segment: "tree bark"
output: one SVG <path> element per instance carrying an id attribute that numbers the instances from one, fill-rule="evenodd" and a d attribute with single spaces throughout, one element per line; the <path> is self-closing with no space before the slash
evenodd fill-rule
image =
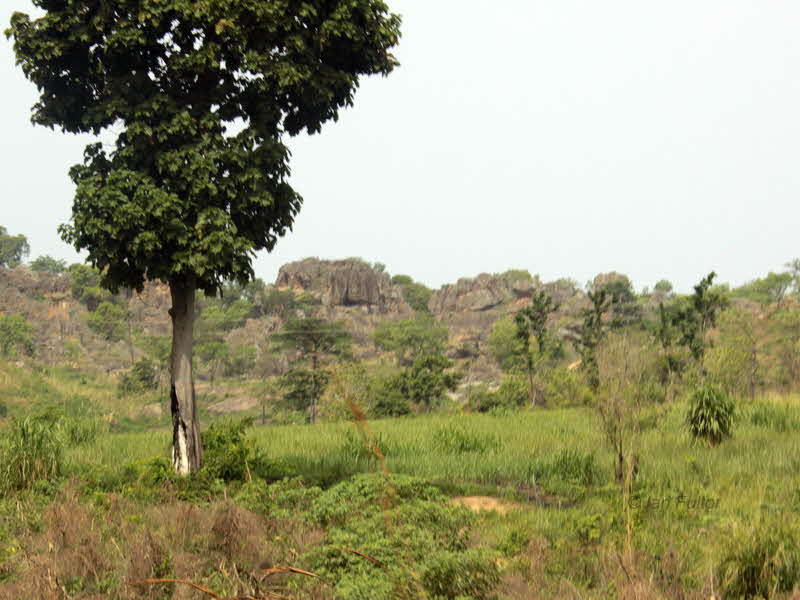
<path id="1" fill-rule="evenodd" d="M 200 469 L 203 457 L 199 424 L 196 407 L 192 365 L 193 330 L 195 314 L 196 285 L 193 281 L 170 282 L 172 306 L 169 312 L 173 326 L 171 362 L 171 409 L 173 425 L 173 466 L 178 474 L 187 475 Z"/>

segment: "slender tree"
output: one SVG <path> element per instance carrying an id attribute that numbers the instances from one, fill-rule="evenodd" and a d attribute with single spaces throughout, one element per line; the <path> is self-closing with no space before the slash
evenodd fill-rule
<path id="1" fill-rule="evenodd" d="M 608 327 L 604 320 L 604 315 L 609 309 L 611 305 L 611 299 L 604 288 L 595 291 L 590 289 L 587 294 L 592 306 L 582 311 L 583 321 L 573 342 L 581 358 L 581 365 L 587 374 L 589 383 L 593 390 L 597 391 L 600 384 L 600 375 L 598 367 L 596 352 L 598 346 L 605 337 Z"/>
<path id="2" fill-rule="evenodd" d="M 539 291 L 532 297 L 531 304 L 523 308 L 515 315 L 516 337 L 522 348 L 528 377 L 529 391 L 529 398 L 531 406 L 535 406 L 534 374 L 536 363 L 545 355 L 549 348 L 550 338 L 547 328 L 547 322 L 549 315 L 558 310 L 559 306 L 555 303 L 550 295 L 543 291 Z M 531 337 L 537 342 L 537 355 L 535 359 L 531 346 Z"/>
<path id="3" fill-rule="evenodd" d="M 297 395 L 310 400 L 311 415 L 310 419 L 312 424 L 316 422 L 318 402 L 329 376 L 320 369 L 322 359 L 330 355 L 339 356 L 346 355 L 349 351 L 351 337 L 340 321 L 333 322 L 317 317 L 305 317 L 303 318 L 290 318 L 280 333 L 272 334 L 271 338 L 279 347 L 296 352 L 302 361 L 310 364 L 311 370 L 294 369 L 288 380 L 292 388 L 299 391 Z"/>
<path id="4" fill-rule="evenodd" d="M 289 184 L 289 152 L 283 136 L 317 132 L 353 100 L 361 75 L 390 73 L 398 63 L 389 51 L 398 42 L 400 21 L 381 0 L 311 0 L 299 3 L 280 0 L 120 0 L 116 1 L 32 0 L 44 15 L 33 20 L 24 13 L 14 13 L 7 35 L 13 38 L 17 62 L 41 93 L 33 111 L 32 122 L 71 133 L 117 133 L 111 152 L 100 142 L 86 147 L 84 162 L 69 171 L 76 188 L 72 223 L 61 228 L 62 238 L 88 253 L 88 261 L 103 272 L 103 284 L 113 292 L 124 286 L 141 291 L 146 280 L 160 280 L 169 285 L 172 302 L 171 404 L 173 419 L 173 462 L 177 471 L 185 474 L 202 466 L 202 452 L 192 373 L 192 349 L 196 291 L 216 295 L 226 279 L 245 283 L 253 278 L 252 259 L 257 250 L 271 250 L 292 225 L 302 200 Z"/>

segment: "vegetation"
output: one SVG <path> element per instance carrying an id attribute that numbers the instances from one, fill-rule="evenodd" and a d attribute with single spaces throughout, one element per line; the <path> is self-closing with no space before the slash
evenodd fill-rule
<path id="1" fill-rule="evenodd" d="M 719 444 L 724 440 L 732 435 L 733 423 L 735 412 L 735 405 L 725 392 L 711 384 L 703 384 L 691 393 L 689 409 L 686 418 L 686 422 L 692 437 L 696 440 L 704 440 L 713 446 Z"/>
<path id="2" fill-rule="evenodd" d="M 0 314 L 0 356 L 7 358 L 15 356 L 20 352 L 25 354 L 32 355 L 35 349 L 34 334 L 34 327 L 20 314 L 16 314 L 4 315 Z"/>

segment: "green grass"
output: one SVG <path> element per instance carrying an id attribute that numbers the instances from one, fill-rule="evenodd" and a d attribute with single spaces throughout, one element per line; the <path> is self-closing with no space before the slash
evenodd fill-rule
<path id="1" fill-rule="evenodd" d="M 596 413 L 589 408 L 528 411 L 506 416 L 470 415 L 434 415 L 369 422 L 369 428 L 386 459 L 386 467 L 393 473 L 417 476 L 434 483 L 447 494 L 493 496 L 515 504 L 509 514 L 481 513 L 475 545 L 500 553 L 507 578 L 516 573 L 540 587 L 541 597 L 555 597 L 565 579 L 586 598 L 612 598 L 619 594 L 618 559 L 625 547 L 626 525 L 620 490 L 613 481 L 613 458 L 605 444 Z M 765 540 L 743 532 L 771 529 L 781 523 L 782 530 L 800 531 L 800 398 L 767 398 L 754 403 L 738 402 L 732 437 L 715 447 L 693 443 L 684 423 L 688 406 L 679 403 L 663 410 L 661 418 L 647 421 L 635 452 L 639 456 L 638 475 L 634 485 L 632 542 L 641 576 L 660 588 L 661 597 L 670 598 L 671 584 L 693 592 L 685 597 L 699 597 L 710 589 L 712 573 L 716 590 L 729 578 L 730 590 L 749 577 L 747 585 L 758 588 L 759 561 L 768 563 L 762 572 L 770 574 L 770 565 L 795 565 L 796 547 L 788 559 L 775 537 Z M 264 456 L 274 465 L 274 475 L 296 477 L 326 489 L 358 473 L 378 471 L 376 458 L 361 446 L 361 433 L 353 423 L 336 423 L 313 426 L 258 426 L 249 433 Z M 99 474 L 107 481 L 124 481 L 129 464 L 147 464 L 148 458 L 169 456 L 171 433 L 163 428 L 124 433 L 100 432 L 96 439 L 65 450 L 64 472 L 89 477 Z M 44 375 L 15 385 L 56 403 L 81 389 L 90 401 L 100 403 L 102 384 L 65 382 L 61 375 Z M 16 407 L 20 402 L 7 394 L 4 401 Z"/>

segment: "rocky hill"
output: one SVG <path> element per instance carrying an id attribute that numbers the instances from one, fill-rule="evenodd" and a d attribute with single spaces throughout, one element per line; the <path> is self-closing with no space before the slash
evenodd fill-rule
<path id="1" fill-rule="evenodd" d="M 0 313 L 23 313 L 36 329 L 37 357 L 46 362 L 73 361 L 83 367 L 112 372 L 129 368 L 133 358 L 148 352 L 144 340 L 167 337 L 170 332 L 167 311 L 170 303 L 168 289 L 162 284 L 148 284 L 141 294 L 122 295 L 115 300 L 129 317 L 129 334 L 113 342 L 88 325 L 98 302 L 88 305 L 77 296 L 68 274 L 55 275 L 32 271 L 23 265 L 13 270 L 0 268 Z M 487 341 L 494 323 L 525 305 L 536 290 L 546 289 L 562 306 L 552 318 L 558 326 L 575 321 L 577 313 L 586 305 L 585 294 L 568 279 L 546 284 L 524 271 L 510 271 L 502 274 L 481 274 L 472 278 L 463 278 L 432 293 L 427 310 L 450 331 L 448 354 L 468 373 L 468 380 L 495 381 L 499 379 L 499 369 L 489 355 Z M 379 355 L 372 341 L 375 330 L 382 321 L 412 318 L 414 313 L 405 298 L 402 286 L 393 284 L 389 275 L 359 259 L 329 261 L 310 258 L 282 266 L 274 284 L 265 286 L 262 295 L 277 293 L 290 294 L 298 303 L 328 319 L 342 321 L 353 336 L 356 356 L 364 360 Z M 255 348 L 258 358 L 253 375 L 261 377 L 279 374 L 286 368 L 286 362 L 267 353 L 269 335 L 280 329 L 287 314 L 262 310 L 246 316 L 241 323 L 223 333 L 225 340 L 232 348 Z M 209 301 L 201 300 L 201 316 Z"/>

